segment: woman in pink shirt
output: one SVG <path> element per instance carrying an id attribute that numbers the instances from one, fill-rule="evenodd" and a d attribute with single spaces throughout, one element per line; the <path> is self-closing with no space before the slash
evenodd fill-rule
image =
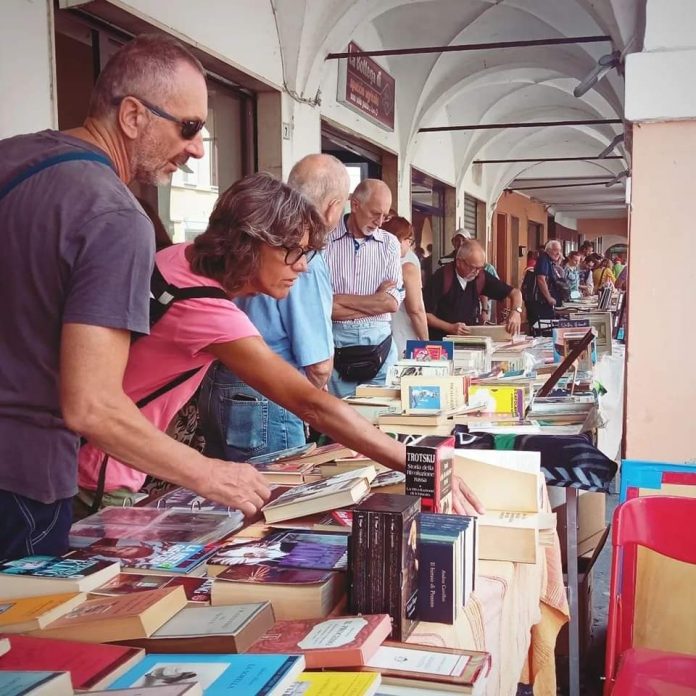
<path id="1" fill-rule="evenodd" d="M 151 333 L 132 344 L 124 379 L 124 390 L 136 402 L 194 367 L 200 368 L 193 376 L 143 407 L 142 413 L 163 431 L 178 411 L 194 393 L 211 363 L 218 359 L 246 383 L 339 442 L 395 470 L 405 469 L 405 446 L 376 429 L 347 404 L 316 387 L 269 348 L 244 313 L 227 298 L 198 298 L 177 301 L 153 327 Z M 263 172 L 242 179 L 220 196 L 205 231 L 191 243 L 174 245 L 156 253 L 156 264 L 166 281 L 178 287 L 207 285 L 224 290 L 230 299 L 242 295 L 264 293 L 280 300 L 286 296 L 299 274 L 306 271 L 309 260 L 322 247 L 326 232 L 324 220 L 304 196 Z M 105 461 L 104 489 L 110 503 L 141 488 L 146 475 L 87 444 L 81 448 L 79 459 L 79 500 L 90 508 Z M 481 507 L 461 481 L 454 486 L 458 511 L 466 512 Z"/>

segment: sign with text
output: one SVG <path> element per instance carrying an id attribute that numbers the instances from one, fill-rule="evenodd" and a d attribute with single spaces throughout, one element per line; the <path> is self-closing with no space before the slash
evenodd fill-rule
<path id="1" fill-rule="evenodd" d="M 337 101 L 365 116 L 377 125 L 386 129 L 394 130 L 395 79 L 372 59 L 361 55 L 356 55 L 339 61 L 338 72 L 338 80 Z M 358 53 L 362 50 L 354 42 L 350 42 L 346 52 Z"/>

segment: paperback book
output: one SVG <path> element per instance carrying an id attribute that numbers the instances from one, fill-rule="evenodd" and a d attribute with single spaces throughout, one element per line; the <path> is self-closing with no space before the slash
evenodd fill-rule
<path id="1" fill-rule="evenodd" d="M 222 515 L 218 513 L 169 509 L 121 507 L 108 507 L 72 525 L 70 533 L 70 543 L 73 548 L 80 548 L 103 538 L 119 538 L 123 540 L 142 541 L 155 541 L 171 543 L 205 543 L 219 540 L 237 530 L 243 524 L 243 517 L 241 513 L 235 516 Z"/>
<path id="2" fill-rule="evenodd" d="M 69 673 L 65 672 L 33 671 L 0 671 L 0 693 L 4 696 L 73 696 L 74 692 Z"/>
<path id="3" fill-rule="evenodd" d="M 365 664 L 391 632 L 391 618 L 385 614 L 341 617 L 313 620 L 279 621 L 250 646 L 249 653 L 283 653 L 294 654 L 299 653 L 304 655 L 307 669 L 346 667 L 357 667 Z"/>
<path id="4" fill-rule="evenodd" d="M 425 414 L 453 410 L 466 405 L 465 382 L 463 376 L 458 375 L 443 377 L 404 377 L 401 381 L 402 410 L 405 414 Z"/>
<path id="5" fill-rule="evenodd" d="M 259 696 L 282 696 L 287 688 L 295 681 L 304 668 L 304 658 L 300 656 L 278 655 L 246 655 L 226 654 L 214 655 L 192 654 L 151 654 L 112 684 L 113 688 L 167 684 L 177 681 L 181 683 L 197 681 L 207 696 Z"/>
<path id="6" fill-rule="evenodd" d="M 273 567 L 320 570 L 345 570 L 347 561 L 347 536 L 343 534 L 288 530 L 275 532 L 262 539 L 244 544 L 231 544 L 221 546 L 208 561 L 209 568 L 243 565 L 255 566 L 261 564 Z"/>
<path id="7" fill-rule="evenodd" d="M 114 642 L 147 637 L 186 606 L 186 597 L 182 587 L 157 589 L 125 596 L 95 598 L 84 602 L 36 633 L 39 637 L 92 642 Z"/>
<path id="8" fill-rule="evenodd" d="M 68 592 L 88 592 L 118 575 L 120 568 L 119 563 L 91 559 L 78 559 L 70 557 L 42 556 L 35 555 L 0 563 L 0 598 L 11 599 L 18 597 L 47 595 Z"/>
<path id="9" fill-rule="evenodd" d="M 169 510 L 203 512 L 219 514 L 231 517 L 238 518 L 241 522 L 243 515 L 239 510 L 221 504 L 201 496 L 194 492 L 184 488 L 178 487 L 146 503 L 143 507 Z"/>
<path id="10" fill-rule="evenodd" d="M 453 360 L 454 350 L 454 344 L 450 341 L 425 341 L 408 339 L 406 343 L 405 354 L 406 359 L 410 359 L 422 361 L 445 360 Z"/>
<path id="11" fill-rule="evenodd" d="M 289 620 L 326 617 L 346 593 L 346 574 L 342 572 L 286 568 L 262 564 L 258 565 L 239 565 L 228 567 L 214 578 L 211 595 L 211 604 L 216 606 L 268 600 L 272 603 L 276 620 Z"/>
<path id="12" fill-rule="evenodd" d="M 412 632 L 416 619 L 416 603 L 418 587 L 417 558 L 418 514 L 420 510 L 420 498 L 413 496 L 377 493 L 373 493 L 354 509 L 353 531 L 350 538 L 350 553 L 351 563 L 349 599 L 352 613 L 387 613 L 391 616 L 393 624 L 392 636 L 400 640 L 404 639 Z"/>
<path id="13" fill-rule="evenodd" d="M 173 543 L 164 541 L 140 542 L 124 539 L 116 539 L 104 538 L 76 551 L 70 556 L 81 559 L 91 558 L 113 562 L 120 562 L 124 572 L 184 574 L 197 572 L 202 575 L 204 563 L 217 547 L 214 543 L 209 545 Z"/>
<path id="14" fill-rule="evenodd" d="M 91 644 L 80 642 L 49 639 L 23 635 L 12 636 L 12 647 L 8 652 L 0 657 L 0 671 L 15 671 L 36 670 L 69 672 L 74 689 L 87 690 L 105 688 L 116 678 L 127 671 L 144 657 L 144 650 L 117 645 Z"/>
<path id="15" fill-rule="evenodd" d="M 263 513 L 267 523 L 272 523 L 347 506 L 354 504 L 363 498 L 370 491 L 370 483 L 376 476 L 375 466 L 368 466 L 314 482 L 305 484 L 291 488 L 263 507 Z"/>
<path id="16" fill-rule="evenodd" d="M 243 653 L 249 651 L 250 647 L 264 632 L 272 627 L 275 621 L 273 609 L 269 601 L 212 607 L 186 607 L 178 612 L 148 637 L 120 642 L 143 648 L 149 653 L 203 653 L 208 654 L 231 653 Z"/>
<path id="17" fill-rule="evenodd" d="M 7 599 L 0 600 L 0 632 L 9 633 L 23 633 L 43 628 L 71 611 L 76 607 L 84 603 L 86 599 L 86 595 L 82 593 L 65 593 L 44 596 Z"/>
<path id="18" fill-rule="evenodd" d="M 121 573 L 110 581 L 92 591 L 90 596 L 112 596 L 123 595 L 166 587 L 183 586 L 189 606 L 204 606 L 210 603 L 210 596 L 213 579 L 205 577 L 176 576 L 166 575 L 145 575 L 133 573 Z"/>
<path id="19" fill-rule="evenodd" d="M 285 692 L 284 696 L 378 696 L 381 680 L 380 675 L 376 673 L 340 672 L 305 672 L 300 675 L 292 686 Z"/>

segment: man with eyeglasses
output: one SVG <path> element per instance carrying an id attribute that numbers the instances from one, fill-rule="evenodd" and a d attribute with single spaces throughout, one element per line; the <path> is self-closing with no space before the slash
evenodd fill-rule
<path id="1" fill-rule="evenodd" d="M 201 131 L 207 115 L 207 89 L 204 71 L 199 61 L 177 41 L 165 35 L 138 37 L 121 48 L 104 67 L 94 87 L 84 126 L 63 132 L 49 130 L 0 141 L 0 216 L 3 222 L 3 250 L 0 261 L 3 294 L 0 317 L 0 558 L 15 558 L 32 554 L 63 554 L 66 550 L 76 484 L 79 435 L 134 467 L 254 513 L 269 492 L 260 475 L 251 468 L 239 472 L 225 462 L 207 459 L 167 437 L 144 418 L 122 389 L 132 332 L 149 333 L 149 292 L 154 250 L 153 225 L 127 187 L 127 183 L 164 184 L 191 157 L 203 157 Z"/>
<path id="2" fill-rule="evenodd" d="M 485 252 L 479 243 L 473 240 L 464 240 L 458 248 L 455 261 L 438 269 L 429 280 L 424 290 L 424 299 L 431 340 L 440 340 L 447 335 L 467 335 L 469 326 L 481 323 L 481 297 L 497 300 L 510 299 L 511 309 L 506 326 L 509 333 L 513 334 L 519 333 L 522 308 L 522 296 L 519 290 L 508 285 L 486 270 L 486 257 Z"/>
<path id="3" fill-rule="evenodd" d="M 388 367 L 398 359 L 397 350 L 391 338 L 391 315 L 397 311 L 402 299 L 400 291 L 402 280 L 399 243 L 396 237 L 381 229 L 381 225 L 390 215 L 392 198 L 390 188 L 381 180 L 365 179 L 357 186 L 350 199 L 351 212 L 340 219 L 337 226 L 329 236 L 325 253 L 333 291 L 333 336 L 335 348 L 334 369 L 329 384 L 329 390 L 337 396 L 342 397 L 353 394 L 359 383 L 385 384 Z"/>
<path id="4" fill-rule="evenodd" d="M 278 300 L 263 294 L 236 298 L 235 303 L 250 319 L 271 349 L 303 373 L 312 384 L 321 389 L 325 387 L 331 374 L 334 352 L 331 319 L 332 291 L 324 256 L 310 251 L 307 255 L 309 261 L 306 272 L 300 274 L 286 298 Z M 202 385 L 200 414 L 202 430 L 205 436 L 207 455 L 243 462 L 253 455 L 260 455 L 298 446 L 306 442 L 305 427 L 301 418 L 265 397 L 220 363 L 216 363 L 209 371 Z M 345 166 L 335 157 L 325 154 L 310 154 L 296 163 L 289 174 L 288 185 L 304 194 L 315 206 L 326 222 L 327 232 L 334 228 L 343 212 L 349 194 L 350 180 Z M 224 396 L 228 407 L 224 414 L 205 408 L 205 402 L 220 399 Z M 294 263 L 299 249 L 289 251 L 286 263 Z"/>

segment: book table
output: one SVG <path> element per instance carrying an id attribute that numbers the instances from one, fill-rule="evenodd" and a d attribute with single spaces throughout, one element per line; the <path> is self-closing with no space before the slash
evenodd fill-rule
<path id="1" fill-rule="evenodd" d="M 557 634 L 570 617 L 563 582 L 560 546 L 556 535 L 553 545 L 541 547 L 536 565 L 499 561 L 479 561 L 479 572 L 475 591 L 454 625 L 419 622 L 408 642 L 486 651 L 491 653 L 491 669 L 486 686 L 487 696 L 515 696 L 519 682 L 533 683 L 536 696 L 556 696 L 554 649 Z M 551 511 L 546 498 L 545 509 Z"/>

